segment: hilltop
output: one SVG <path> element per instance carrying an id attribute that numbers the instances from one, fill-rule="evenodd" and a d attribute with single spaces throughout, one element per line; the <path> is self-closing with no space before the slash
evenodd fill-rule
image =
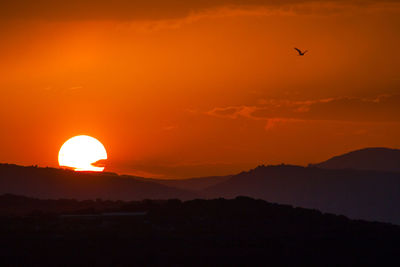
<path id="1" fill-rule="evenodd" d="M 390 222 L 400 224 L 400 173 L 343 169 L 336 170 L 286 165 L 278 165 L 276 166 L 260 166 L 252 170 L 235 175 L 229 179 L 206 189 L 201 192 L 209 198 L 220 197 L 230 198 L 242 195 L 262 199 L 273 202 L 321 210 L 327 212 L 346 215 L 352 218 Z"/>
<path id="2" fill-rule="evenodd" d="M 0 194 L 11 194 L 22 195 L 31 197 L 59 199 L 59 198 L 92 199 L 100 198 L 114 200 L 140 200 L 148 198 L 157 199 L 166 199 L 171 198 L 190 199 L 198 197 L 196 193 L 189 191 L 163 185 L 130 176 L 120 176 L 115 174 L 105 173 L 81 172 L 76 172 L 69 170 L 50 168 L 24 167 L 10 164 L 0 164 Z"/>
<path id="3" fill-rule="evenodd" d="M 400 224 L 400 172 L 395 171 L 397 157 L 399 150 L 380 148 L 368 148 L 339 156 L 320 164 L 311 165 L 307 167 L 287 165 L 263 166 L 234 175 L 186 179 L 182 180 L 164 180 L 106 173 L 75 172 L 68 170 L 49 168 L 25 167 L 7 164 L 0 164 L 0 194 L 13 194 L 31 197 L 53 199 L 66 198 L 82 200 L 88 199 L 121 200 L 165 199 L 174 198 L 184 200 L 200 198 L 234 198 L 238 196 L 247 196 L 273 202 L 320 210 L 326 212 L 345 215 L 351 218 Z M 379 163 L 382 157 L 389 163 L 385 165 Z M 374 169 L 380 166 L 380 170 L 363 170 L 368 167 Z"/>
<path id="4" fill-rule="evenodd" d="M 323 162 L 316 164 L 309 164 L 312 166 L 320 168 L 331 169 L 347 169 L 366 170 L 387 171 L 400 172 L 400 149 L 378 148 L 365 148 L 358 150 L 354 151 L 341 155 L 333 157 Z"/>

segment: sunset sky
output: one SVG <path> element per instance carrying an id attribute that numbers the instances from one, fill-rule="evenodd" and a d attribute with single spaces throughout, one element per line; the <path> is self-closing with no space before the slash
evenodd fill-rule
<path id="1" fill-rule="evenodd" d="M 93 136 L 103 143 L 108 153 L 107 171 L 162 178 L 232 174 L 263 164 L 287 163 L 304 165 L 325 160 L 332 156 L 364 147 L 379 146 L 400 148 L 400 1 L 322 1 L 209 0 L 178 1 L 78 0 L 16 0 L 0 2 L 0 126 L 0 162 L 58 167 L 57 154 L 62 144 L 71 137 L 82 134 Z M 294 46 L 310 52 L 303 57 L 297 56 Z"/>

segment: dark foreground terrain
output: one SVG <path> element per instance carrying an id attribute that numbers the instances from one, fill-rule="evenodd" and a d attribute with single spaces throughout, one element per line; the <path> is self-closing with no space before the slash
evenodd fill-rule
<path id="1" fill-rule="evenodd" d="M 183 202 L 176 200 L 159 201 L 147 200 L 136 202 L 107 201 L 41 200 L 9 195 L 0 196 L 0 262 L 1 266 L 48 265 L 108 265 L 112 266 L 125 265 L 171 265 L 175 266 L 202 265 L 218 266 L 225 265 L 275 265 L 279 264 L 312 265 L 354 265 L 359 264 L 398 265 L 400 252 L 400 227 L 388 224 L 350 220 L 343 216 L 323 214 L 319 211 L 269 203 L 265 201 L 241 197 L 231 200 L 220 199 L 212 200 L 194 200 Z"/>

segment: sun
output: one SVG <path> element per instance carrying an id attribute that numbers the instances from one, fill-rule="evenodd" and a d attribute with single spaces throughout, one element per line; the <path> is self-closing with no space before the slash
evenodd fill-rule
<path id="1" fill-rule="evenodd" d="M 99 161 L 107 159 L 107 153 L 102 143 L 96 139 L 92 137 L 85 135 L 80 135 L 71 138 L 64 143 L 60 149 L 58 156 L 58 159 L 60 167 L 65 167 L 74 169 L 76 171 L 90 171 L 101 172 L 104 170 L 104 166 L 96 166 L 93 164 Z"/>

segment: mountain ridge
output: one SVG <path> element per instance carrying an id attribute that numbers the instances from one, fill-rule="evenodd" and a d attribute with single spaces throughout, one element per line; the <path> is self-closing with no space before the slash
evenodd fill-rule
<path id="1" fill-rule="evenodd" d="M 239 196 L 246 196 L 261 199 L 272 202 L 319 210 L 336 214 L 342 214 L 354 219 L 375 220 L 400 224 L 400 172 L 394 171 L 390 168 L 381 170 L 367 170 L 354 168 L 327 168 L 326 165 L 311 164 L 307 167 L 283 164 L 266 166 L 262 165 L 250 170 L 234 175 L 205 177 L 182 180 L 166 180 L 154 179 L 111 173 L 87 173 L 51 168 L 24 167 L 11 164 L 0 164 L 0 194 L 12 194 L 43 198 L 61 198 L 92 199 L 100 198 L 114 200 L 131 200 L 176 198 L 184 200 L 199 198 L 233 198 Z M 376 150 L 386 154 L 394 152 L 396 156 L 400 150 L 381 148 L 368 148 L 352 152 L 362 154 L 364 159 L 366 153 L 376 155 Z M 348 157 L 351 152 L 337 156 L 337 158 Z"/>
<path id="2" fill-rule="evenodd" d="M 186 199 L 190 199 L 198 197 L 197 193 L 168 186 L 149 181 L 145 181 L 128 177 L 112 174 L 104 173 L 82 172 L 52 168 L 39 168 L 34 166 L 26 167 L 10 164 L 0 164 L 0 194 L 12 194 L 43 198 L 61 198 L 92 199 L 101 198 L 115 200 L 139 200 L 147 198 L 159 199 L 177 198 Z"/>
<path id="3" fill-rule="evenodd" d="M 345 215 L 355 219 L 376 220 L 400 224 L 400 215 L 398 211 L 400 207 L 400 173 L 345 169 L 336 170 L 288 165 L 276 165 L 274 166 L 260 166 L 247 172 L 242 172 L 226 181 L 206 189 L 203 193 L 210 198 L 220 197 L 231 198 L 241 195 L 262 199 L 273 202 L 308 208 L 314 208 L 326 212 Z"/>
<path id="4" fill-rule="evenodd" d="M 328 169 L 349 169 L 368 170 L 387 171 L 391 171 L 400 172 L 400 150 L 396 149 L 381 147 L 370 147 L 352 151 L 347 153 L 335 156 L 325 161 L 319 163 L 313 164 L 309 164 L 309 166 Z"/>

